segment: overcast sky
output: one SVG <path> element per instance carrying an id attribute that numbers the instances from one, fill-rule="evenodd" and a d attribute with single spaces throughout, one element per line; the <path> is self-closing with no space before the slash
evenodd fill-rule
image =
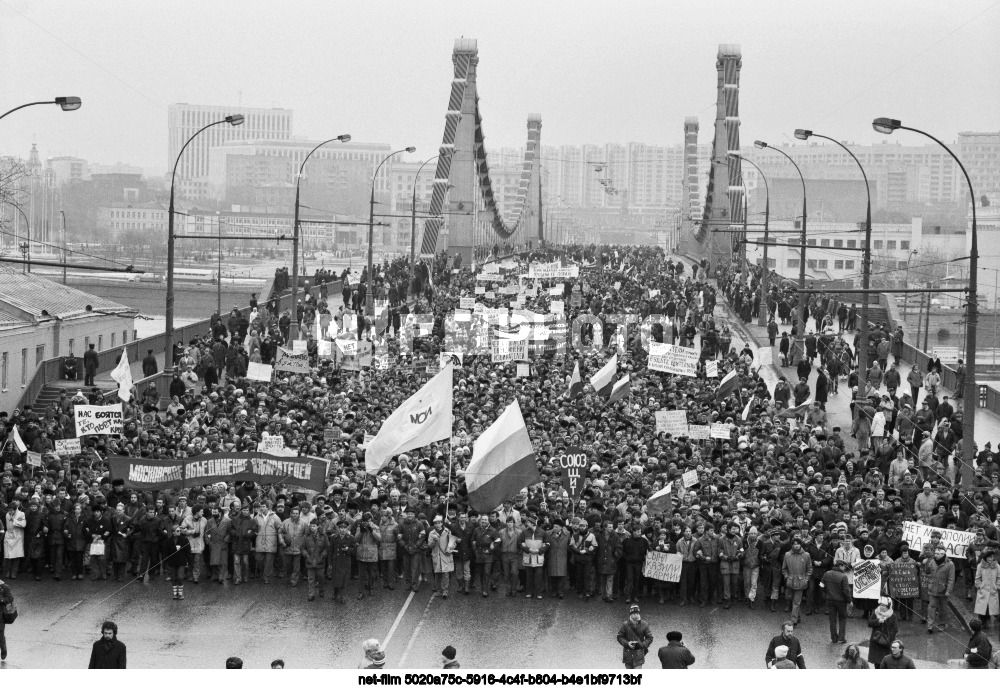
<path id="1" fill-rule="evenodd" d="M 858 143 L 882 140 L 869 126 L 875 116 L 890 116 L 951 142 L 961 130 L 1000 130 L 1000 0 L 804 1 L 631 2 L 626 0 L 446 2 L 219 0 L 153 2 L 94 0 L 0 0 L 0 112 L 25 102 L 63 95 L 82 96 L 84 107 L 74 114 L 39 106 L 13 114 L 0 122 L 0 154 L 25 155 L 35 139 L 42 156 L 76 155 L 97 163 L 127 162 L 161 173 L 167 169 L 166 108 L 177 102 L 292 108 L 295 135 L 319 140 L 347 132 L 357 141 L 417 146 L 416 160 L 435 154 L 441 140 L 452 72 L 451 54 L 455 37 L 479 39 L 478 86 L 488 146 L 520 146 L 525 142 L 527 112 L 543 114 L 542 145 L 618 142 L 681 144 L 684 116 L 699 116 L 703 142 L 710 142 L 716 94 L 715 59 L 719 43 L 740 43 L 743 57 L 740 95 L 741 139 L 781 143 L 799 126 Z M 918 144 L 920 136 L 903 134 L 898 140 Z"/>

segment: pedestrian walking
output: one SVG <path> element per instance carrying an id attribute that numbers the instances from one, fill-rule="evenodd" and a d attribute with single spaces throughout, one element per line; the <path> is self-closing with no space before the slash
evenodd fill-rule
<path id="1" fill-rule="evenodd" d="M 126 645 L 117 638 L 118 627 L 114 622 L 106 621 L 101 626 L 101 637 L 93 645 L 88 669 L 126 669 Z"/>
<path id="2" fill-rule="evenodd" d="M 868 660 L 872 665 L 879 666 L 883 658 L 890 653 L 890 648 L 898 633 L 898 623 L 889 598 L 879 598 L 879 604 L 869 619 L 867 624 L 871 629 L 869 644 Z"/>
<path id="3" fill-rule="evenodd" d="M 695 663 L 696 659 L 689 649 L 687 649 L 683 642 L 683 634 L 679 631 L 671 631 L 666 634 L 667 645 L 659 648 L 657 654 L 660 661 L 662 669 L 686 669 Z"/>
<path id="4" fill-rule="evenodd" d="M 641 619 L 641 612 L 639 606 L 634 604 L 630 607 L 628 619 L 624 622 L 617 635 L 618 642 L 623 648 L 623 662 L 626 669 L 641 669 L 645 661 L 645 656 L 652 642 L 653 637 L 648 624 Z"/>
<path id="5" fill-rule="evenodd" d="M 806 667 L 799 640 L 793 635 L 794 625 L 791 621 L 785 621 L 782 626 L 782 630 L 780 634 L 772 638 L 765 655 L 765 664 L 769 669 L 777 658 L 776 649 L 781 646 L 787 647 L 787 657 L 800 669 L 806 669 Z"/>

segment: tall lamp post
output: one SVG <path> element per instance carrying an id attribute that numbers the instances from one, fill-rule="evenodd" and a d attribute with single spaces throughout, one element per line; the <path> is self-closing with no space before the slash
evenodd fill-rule
<path id="1" fill-rule="evenodd" d="M 975 412 L 978 402 L 978 388 L 976 380 L 976 331 L 978 319 L 978 238 L 975 194 L 971 180 L 961 160 L 940 140 L 925 131 L 903 126 L 900 121 L 888 118 L 876 118 L 872 124 L 875 131 L 884 134 L 890 134 L 898 130 L 910 131 L 923 135 L 938 144 L 951 156 L 962 171 L 968 185 L 972 210 L 971 243 L 969 257 L 969 276 L 968 299 L 966 317 L 966 372 L 963 396 L 965 416 L 963 423 L 961 476 L 962 486 L 971 487 L 973 474 L 972 467 L 975 456 Z"/>
<path id="2" fill-rule="evenodd" d="M 792 157 L 782 150 L 777 148 L 771 147 L 765 142 L 758 140 L 754 142 L 754 146 L 759 149 L 770 148 L 787 158 L 795 168 L 800 178 L 803 194 L 800 256 L 799 289 L 797 316 L 799 324 L 799 330 L 797 336 L 797 340 L 800 356 L 805 356 L 805 348 L 804 344 L 806 323 L 806 302 L 807 296 L 804 291 L 806 287 L 805 282 L 807 231 L 807 209 L 806 188 L 804 178 L 799 167 Z"/>
<path id="3" fill-rule="evenodd" d="M 768 253 L 769 231 L 769 192 L 768 183 L 766 177 L 760 168 L 753 162 L 735 153 L 730 153 L 729 155 L 753 166 L 757 171 L 765 185 L 765 207 L 763 260 L 761 286 L 762 299 L 764 308 L 759 312 L 758 323 L 759 326 L 766 326 L 771 314 L 767 298 L 769 294 L 769 276 Z"/>
<path id="4" fill-rule="evenodd" d="M 866 389 L 867 360 L 870 324 L 870 295 L 868 291 L 870 287 L 871 263 L 871 243 L 872 223 L 870 186 L 864 169 L 857 157 L 848 147 L 839 141 L 827 136 L 815 133 L 810 130 L 796 129 L 794 134 L 797 139 L 807 140 L 811 137 L 821 138 L 832 142 L 840 147 L 850 155 L 860 169 L 865 183 L 867 195 L 865 229 L 864 250 L 862 256 L 862 289 L 864 289 L 861 314 L 860 337 L 861 342 L 857 352 L 858 358 L 858 388 L 863 396 Z"/>
<path id="5" fill-rule="evenodd" d="M 67 97 L 57 97 L 50 101 L 39 101 L 27 103 L 16 107 L 0 115 L 0 120 L 14 112 L 31 106 L 55 104 L 60 106 L 63 111 L 74 111 L 79 109 L 82 104 L 82 100 L 78 97 L 71 96 Z"/>
<path id="6" fill-rule="evenodd" d="M 210 127 L 222 124 L 229 124 L 236 127 L 244 123 L 244 117 L 241 113 L 228 116 L 221 120 L 207 124 L 192 135 L 185 143 L 179 151 L 172 170 L 168 214 L 168 248 L 166 273 L 167 285 L 165 322 L 164 371 L 172 370 L 173 366 L 174 324 L 174 264 L 175 246 L 174 223 L 175 193 L 175 180 L 177 167 L 184 151 L 194 138 Z"/>
<path id="7" fill-rule="evenodd" d="M 351 135 L 343 134 L 322 142 L 315 146 L 303 159 L 296 177 L 296 187 L 293 229 L 293 246 L 291 292 L 291 303 L 292 323 L 290 329 L 290 339 L 296 339 L 298 334 L 297 302 L 298 282 L 298 270 L 300 227 L 300 183 L 305 165 L 313 153 L 324 145 L 337 141 L 345 143 L 351 141 Z"/>
<path id="8" fill-rule="evenodd" d="M 905 277 L 906 287 L 909 287 L 909 271 L 911 258 L 919 253 L 914 248 L 908 255 L 906 264 Z M 903 310 L 903 321 L 906 322 L 908 308 L 909 294 L 904 295 Z M 919 332 L 919 326 L 918 328 L 918 334 Z"/>
<path id="9" fill-rule="evenodd" d="M 420 166 L 414 178 L 413 187 L 413 192 L 411 206 L 411 232 L 409 272 L 409 281 L 407 285 L 407 296 L 412 287 L 415 271 L 415 234 L 416 212 L 416 193 L 419 176 L 425 165 L 434 160 L 440 157 L 440 154 L 423 162 Z"/>
<path id="10" fill-rule="evenodd" d="M 372 181 L 370 201 L 370 211 L 368 235 L 367 277 L 366 286 L 366 303 L 365 312 L 367 316 L 374 316 L 373 277 L 373 225 L 374 227 L 375 183 L 380 169 L 384 163 L 397 154 L 405 152 L 410 153 L 415 152 L 416 148 L 412 146 L 395 151 L 391 153 L 382 160 L 376 168 Z"/>

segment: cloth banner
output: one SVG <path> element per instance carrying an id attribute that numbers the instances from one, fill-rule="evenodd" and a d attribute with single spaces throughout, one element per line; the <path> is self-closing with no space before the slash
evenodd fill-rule
<path id="1" fill-rule="evenodd" d="M 123 478 L 126 488 L 144 490 L 158 490 L 184 487 L 188 485 L 205 485 L 218 482 L 249 481 L 264 484 L 288 484 L 319 492 L 325 490 L 324 482 L 328 469 L 328 461 L 301 457 L 280 457 L 262 453 L 208 453 L 191 459 L 175 460 L 156 460 L 110 455 L 109 460 L 112 479 Z"/>
<path id="2" fill-rule="evenodd" d="M 271 365 L 255 362 L 249 362 L 247 369 L 247 379 L 263 382 L 270 382 L 273 374 L 273 366 Z"/>
<path id="3" fill-rule="evenodd" d="M 647 365 L 650 370 L 663 372 L 690 377 L 696 377 L 697 365 L 700 357 L 699 352 L 694 349 L 663 343 L 651 342 Z"/>
<path id="4" fill-rule="evenodd" d="M 682 555 L 678 553 L 664 553 L 656 551 L 652 551 L 647 553 L 643 569 L 643 576 L 667 582 L 679 582 L 680 580 L 682 565 Z"/>
<path id="5" fill-rule="evenodd" d="M 75 414 L 76 435 L 80 437 L 87 435 L 121 435 L 123 431 L 123 413 L 121 404 L 104 406 L 88 405 L 75 405 Z"/>
<path id="6" fill-rule="evenodd" d="M 562 485 L 573 502 L 577 501 L 582 494 L 586 477 L 585 473 L 589 462 L 587 453 L 578 446 L 570 446 L 565 452 L 553 457 L 552 462 L 560 467 Z"/>
<path id="7" fill-rule="evenodd" d="M 529 271 L 527 277 L 530 279 L 574 279 L 579 277 L 579 266 L 574 265 L 563 268 L 558 268 L 535 266 L 529 266 Z"/>
<path id="8" fill-rule="evenodd" d="M 904 521 L 902 539 L 907 540 L 911 551 L 921 552 L 924 545 L 930 542 L 932 532 L 936 531 L 942 534 L 941 543 L 945 548 L 948 557 L 963 560 L 967 559 L 967 547 L 975 542 L 975 533 L 943 528 L 937 528 L 910 521 Z"/>
<path id="9" fill-rule="evenodd" d="M 304 352 L 297 353 L 291 352 L 283 348 L 279 347 L 276 363 L 273 370 L 282 371 L 286 371 L 298 374 L 309 374 L 311 369 L 309 363 L 308 354 Z"/>
<path id="10" fill-rule="evenodd" d="M 684 410 L 671 410 L 667 411 L 656 411 L 654 415 L 656 420 L 656 429 L 657 433 L 663 432 L 668 433 L 674 438 L 682 436 L 687 436 L 688 432 L 687 412 Z"/>
<path id="11" fill-rule="evenodd" d="M 858 560 L 854 566 L 854 598 L 879 599 L 881 590 L 881 569 L 879 560 Z"/>
<path id="12" fill-rule="evenodd" d="M 127 349 L 123 349 L 119 363 L 111 373 L 111 378 L 116 381 L 119 385 L 118 395 L 124 402 L 128 402 L 131 397 L 131 389 L 133 386 L 133 379 L 127 353 Z"/>

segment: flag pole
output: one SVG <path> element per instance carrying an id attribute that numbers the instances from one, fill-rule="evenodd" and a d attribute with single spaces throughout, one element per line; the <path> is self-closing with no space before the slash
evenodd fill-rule
<path id="1" fill-rule="evenodd" d="M 450 508 L 450 500 L 452 488 L 453 474 L 453 444 L 452 439 L 450 436 L 448 439 L 449 454 L 448 477 L 448 490 L 446 496 L 446 502 L 444 518 L 447 519 Z M 452 421 L 451 428 L 454 429 L 454 414 L 452 414 Z"/>

